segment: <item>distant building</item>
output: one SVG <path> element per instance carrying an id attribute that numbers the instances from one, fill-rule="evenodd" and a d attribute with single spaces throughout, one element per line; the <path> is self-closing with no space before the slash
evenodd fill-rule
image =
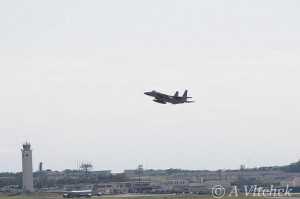
<path id="1" fill-rule="evenodd" d="M 294 178 L 287 179 L 280 181 L 280 185 L 284 187 L 284 186 L 295 187 L 300 187 L 300 177 L 292 177 Z"/>
<path id="2" fill-rule="evenodd" d="M 109 183 L 99 183 L 98 186 L 98 191 L 105 194 L 125 194 L 129 193 L 129 189 L 131 185 L 130 182 L 113 182 Z"/>
<path id="3" fill-rule="evenodd" d="M 158 181 L 153 181 L 151 182 L 151 186 L 156 190 L 171 192 L 188 192 L 189 190 L 189 181 L 185 180 L 162 180 Z"/>
<path id="4" fill-rule="evenodd" d="M 33 187 L 33 176 L 32 157 L 32 152 L 30 143 L 27 142 L 23 144 L 23 149 L 21 149 L 22 153 L 22 174 L 23 188 L 23 192 L 27 192 L 26 193 L 35 191 L 34 190 Z"/>

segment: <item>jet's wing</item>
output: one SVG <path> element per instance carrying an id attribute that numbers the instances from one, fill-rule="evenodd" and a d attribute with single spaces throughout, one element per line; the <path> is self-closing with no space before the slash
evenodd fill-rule
<path id="1" fill-rule="evenodd" d="M 166 104 L 166 102 L 162 100 L 155 98 L 155 100 L 153 100 L 154 102 L 162 104 Z"/>
<path id="2" fill-rule="evenodd" d="M 155 100 L 152 101 L 163 104 L 167 104 L 165 103 L 170 99 L 168 98 L 169 96 L 164 94 L 158 93 L 157 94 L 155 97 Z"/>
<path id="3" fill-rule="evenodd" d="M 158 94 L 154 97 L 158 100 L 169 100 L 173 98 L 168 95 L 167 95 L 160 93 L 156 93 Z"/>
<path id="4" fill-rule="evenodd" d="M 169 97 L 169 96 L 164 94 L 160 94 L 161 99 L 162 98 L 166 98 L 165 99 Z"/>

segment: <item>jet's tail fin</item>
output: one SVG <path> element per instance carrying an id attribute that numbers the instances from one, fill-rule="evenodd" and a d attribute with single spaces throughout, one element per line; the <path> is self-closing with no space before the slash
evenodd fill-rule
<path id="1" fill-rule="evenodd" d="M 187 98 L 187 94 L 188 90 L 185 90 L 185 91 L 182 97 Z"/>
<path id="2" fill-rule="evenodd" d="M 178 97 L 179 93 L 177 90 L 176 93 L 175 92 L 174 97 Z"/>

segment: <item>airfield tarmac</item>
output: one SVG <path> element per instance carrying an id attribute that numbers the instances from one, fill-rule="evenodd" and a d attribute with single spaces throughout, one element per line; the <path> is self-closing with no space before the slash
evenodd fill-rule
<path id="1" fill-rule="evenodd" d="M 132 198 L 137 199 L 216 199 L 211 195 L 210 194 L 204 195 L 177 195 L 171 194 L 165 195 L 167 194 L 161 195 L 143 195 L 129 194 L 126 194 L 122 195 L 107 195 L 99 197 L 96 196 L 91 198 L 108 199 L 116 198 L 121 199 L 128 199 Z M 23 194 L 14 196 L 10 196 L 0 195 L 0 199 L 59 199 L 63 198 L 61 193 L 35 193 L 33 194 Z M 250 199 L 259 198 L 266 198 L 264 197 L 260 197 L 248 196 L 240 195 L 242 196 L 232 197 L 224 197 L 221 199 L 232 199 L 236 198 L 240 199 L 245 198 L 252 198 Z M 293 195 L 295 196 L 290 197 L 286 197 L 284 198 L 300 199 L 300 195 L 298 194 Z M 283 198 L 277 197 L 266 197 L 269 198 L 278 198 L 282 199 Z M 81 197 L 84 198 L 86 197 Z"/>
<path id="2" fill-rule="evenodd" d="M 203 195 L 201 196 L 183 195 L 177 196 L 179 195 L 137 195 L 129 194 L 125 194 L 123 195 L 109 195 L 98 197 L 99 196 L 94 196 L 91 198 L 108 199 L 116 198 L 121 199 L 128 199 L 132 198 L 137 199 L 171 199 L 175 198 L 182 199 L 198 199 L 196 198 L 203 199 L 213 199 L 213 197 L 208 195 L 204 196 Z M 62 195 L 63 194 L 58 194 L 50 193 L 52 194 L 46 193 L 37 193 L 33 194 L 24 194 L 14 196 L 10 196 L 0 195 L 0 199 L 59 199 L 63 198 Z M 86 197 L 81 197 L 84 198 Z"/>

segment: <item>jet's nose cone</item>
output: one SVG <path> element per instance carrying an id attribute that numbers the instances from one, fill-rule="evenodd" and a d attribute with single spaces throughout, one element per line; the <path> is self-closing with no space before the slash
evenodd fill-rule
<path id="1" fill-rule="evenodd" d="M 144 92 L 145 95 L 149 95 L 151 93 L 147 92 Z"/>

